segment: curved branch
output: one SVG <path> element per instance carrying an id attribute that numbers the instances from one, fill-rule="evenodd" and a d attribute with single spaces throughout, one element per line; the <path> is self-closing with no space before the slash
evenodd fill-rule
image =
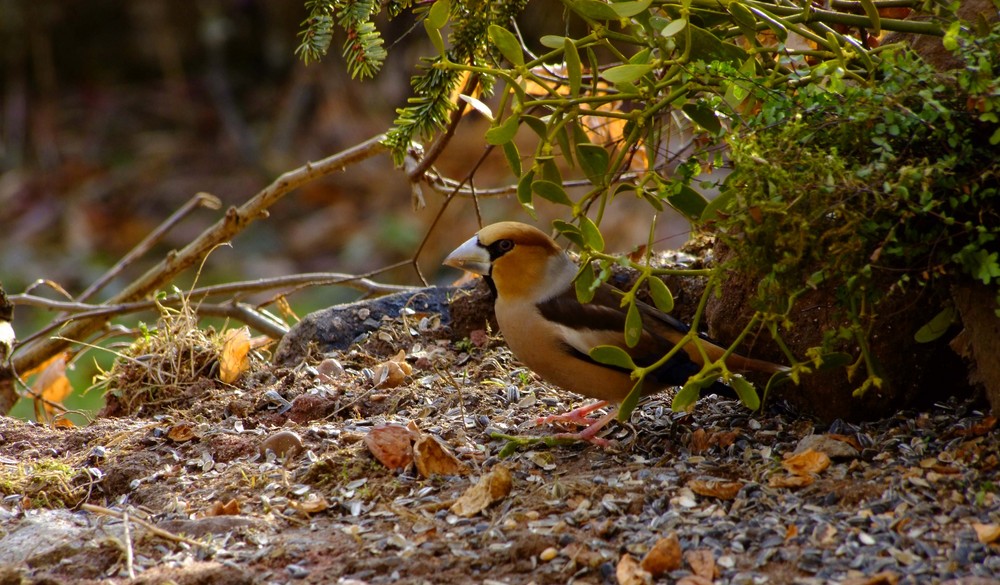
<path id="1" fill-rule="evenodd" d="M 307 182 L 341 171 L 346 167 L 386 151 L 382 143 L 385 135 L 379 135 L 348 149 L 321 160 L 284 173 L 240 207 L 231 207 L 223 217 L 181 250 L 170 252 L 164 259 L 107 301 L 108 305 L 128 303 L 143 299 L 168 283 L 181 272 L 201 261 L 212 249 L 228 241 L 256 220 L 267 216 L 267 210 L 289 193 Z M 13 371 L 27 371 L 70 345 L 73 340 L 84 340 L 104 327 L 107 321 L 107 313 L 101 312 L 89 318 L 82 318 L 80 313 L 64 327 L 59 338 L 36 339 L 29 343 L 18 344 L 11 359 Z M 16 400 L 12 385 L 0 384 L 0 412 L 8 412 Z"/>

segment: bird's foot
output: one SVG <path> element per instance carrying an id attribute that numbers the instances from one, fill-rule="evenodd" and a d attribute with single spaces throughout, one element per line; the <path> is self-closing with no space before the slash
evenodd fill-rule
<path id="1" fill-rule="evenodd" d="M 555 423 L 567 423 L 579 426 L 589 427 L 601 419 L 594 419 L 587 416 L 594 411 L 606 406 L 610 403 L 602 400 L 570 411 L 566 413 L 537 418 L 535 421 L 536 426 Z"/>
<path id="2" fill-rule="evenodd" d="M 584 418 L 588 422 L 585 429 L 575 433 L 560 433 L 553 436 L 558 439 L 569 439 L 579 441 L 585 441 L 601 447 L 607 447 L 613 444 L 613 442 L 596 436 L 604 427 L 616 417 L 618 409 L 614 408 L 609 412 L 598 419 Z"/>

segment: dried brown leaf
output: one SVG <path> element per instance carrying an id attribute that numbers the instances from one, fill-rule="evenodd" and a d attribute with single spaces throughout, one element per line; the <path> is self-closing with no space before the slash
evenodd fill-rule
<path id="1" fill-rule="evenodd" d="M 455 502 L 450 509 L 454 513 L 460 516 L 467 517 L 474 516 L 494 503 L 503 499 L 509 494 L 512 488 L 512 475 L 506 466 L 497 464 L 489 473 L 482 476 L 478 482 L 466 490 Z"/>
<path id="2" fill-rule="evenodd" d="M 413 456 L 418 472 L 427 479 L 433 475 L 465 475 L 470 472 L 469 468 L 452 454 L 450 450 L 433 435 L 422 434 L 413 445 Z"/>
<path id="3" fill-rule="evenodd" d="M 228 502 L 216 501 L 208 511 L 206 511 L 205 516 L 225 516 L 240 515 L 240 503 L 235 499 L 230 499 Z"/>
<path id="4" fill-rule="evenodd" d="M 813 477 L 808 475 L 781 475 L 775 474 L 770 477 L 769 482 L 769 487 L 780 488 L 799 488 L 809 486 L 815 481 Z"/>
<path id="5" fill-rule="evenodd" d="M 702 453 L 710 447 L 708 433 L 703 429 L 699 428 L 692 432 L 689 447 L 692 453 L 697 455 Z"/>
<path id="6" fill-rule="evenodd" d="M 195 438 L 194 429 L 194 425 L 186 422 L 182 422 L 171 426 L 167 433 L 167 438 L 175 442 L 185 442 Z"/>
<path id="7" fill-rule="evenodd" d="M 665 537 L 658 540 L 642 560 L 641 565 L 642 569 L 654 577 L 658 577 L 663 574 L 681 567 L 682 557 L 682 552 L 678 537 L 675 532 L 671 532 Z"/>
<path id="8" fill-rule="evenodd" d="M 230 384 L 236 381 L 249 367 L 250 336 L 248 327 L 244 327 L 228 330 L 223 337 L 223 342 L 219 357 L 219 378 L 223 383 Z"/>
<path id="9" fill-rule="evenodd" d="M 701 479 L 692 479 L 686 484 L 695 494 L 726 500 L 730 500 L 734 498 L 743 486 L 743 482 L 712 479 L 703 480 Z"/>
<path id="10" fill-rule="evenodd" d="M 829 456 L 822 452 L 808 449 L 800 453 L 790 456 L 783 461 L 782 465 L 789 473 L 800 476 L 806 476 L 822 472 L 829 466 L 831 462 Z"/>
<path id="11" fill-rule="evenodd" d="M 630 554 L 624 553 L 616 567 L 616 575 L 619 585 L 648 585 L 652 583 L 652 575 L 641 567 L 639 562 L 634 559 Z"/>
<path id="12" fill-rule="evenodd" d="M 40 421 L 51 421 L 58 408 L 52 405 L 61 405 L 62 401 L 72 392 L 72 387 L 66 374 L 68 355 L 64 352 L 54 356 L 39 366 L 28 372 L 28 376 L 37 374 L 31 385 L 31 392 L 35 405 L 36 418 Z"/>
<path id="13" fill-rule="evenodd" d="M 300 502 L 292 500 L 289 501 L 289 505 L 295 510 L 307 515 L 322 512 L 330 507 L 329 502 L 321 495 L 311 494 L 306 499 Z"/>
<path id="14" fill-rule="evenodd" d="M 391 424 L 387 425 L 378 425 L 372 428 L 364 438 L 364 442 L 373 456 L 389 469 L 398 469 L 406 467 L 413 461 L 413 441 L 417 438 L 417 434 L 403 426 Z"/>
<path id="15" fill-rule="evenodd" d="M 715 559 L 711 550 L 707 549 L 698 549 L 685 552 L 684 557 L 694 574 L 709 581 L 715 578 L 717 570 Z"/>

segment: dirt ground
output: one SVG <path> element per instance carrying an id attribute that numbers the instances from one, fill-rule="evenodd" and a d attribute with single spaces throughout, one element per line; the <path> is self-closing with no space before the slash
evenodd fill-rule
<path id="1" fill-rule="evenodd" d="M 691 413 L 672 413 L 667 395 L 654 396 L 639 407 L 629 424 L 613 424 L 607 436 L 614 446 L 534 444 L 500 455 L 508 441 L 496 435 L 541 436 L 554 430 L 533 421 L 584 402 L 545 384 L 515 361 L 500 339 L 482 331 L 460 340 L 449 339 L 435 319 L 411 315 L 383 321 L 349 348 L 316 355 L 291 368 L 271 365 L 266 348 L 253 352 L 248 369 L 231 385 L 218 380 L 218 363 L 168 360 L 193 372 L 183 384 L 156 386 L 138 370 L 123 368 L 105 414 L 85 428 L 57 429 L 7 418 L 0 419 L 0 583 L 127 583 L 236 583 L 840 583 L 993 583 L 1000 566 L 1000 433 L 978 403 L 953 401 L 926 412 L 908 412 L 874 423 L 821 425 L 778 403 L 753 414 L 737 403 L 711 396 L 702 399 Z M 486 474 L 508 469 L 511 484 L 490 496 L 483 510 L 455 508 L 456 502 Z M 373 439 L 389 427 L 405 439 L 376 447 L 404 464 L 391 470 L 373 455 Z M 431 459 L 453 462 L 460 474 L 423 476 L 420 469 Z M 399 379 L 386 364 L 400 349 L 406 364 Z M 414 464 L 405 460 L 418 437 L 426 438 Z M 446 454 L 426 455 L 436 445 Z"/>

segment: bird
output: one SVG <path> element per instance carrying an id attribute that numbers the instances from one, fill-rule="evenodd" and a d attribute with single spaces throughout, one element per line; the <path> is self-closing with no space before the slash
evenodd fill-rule
<path id="1" fill-rule="evenodd" d="M 630 370 L 599 363 L 590 357 L 590 351 L 596 346 L 613 345 L 626 351 L 637 366 L 647 367 L 658 361 L 685 337 L 689 329 L 683 322 L 641 301 L 635 301 L 642 318 L 643 329 L 637 345 L 628 348 L 624 335 L 626 312 L 621 305 L 623 292 L 606 283 L 599 284 L 591 301 L 584 303 L 578 300 L 573 283 L 580 269 L 566 251 L 540 229 L 520 222 L 504 221 L 484 227 L 448 255 L 442 264 L 483 276 L 493 295 L 496 320 L 505 341 L 516 358 L 546 381 L 570 392 L 597 399 L 596 403 L 562 414 L 539 419 L 538 423 L 567 422 L 584 426 L 580 432 L 557 434 L 556 438 L 571 438 L 605 446 L 609 442 L 596 436 L 617 414 L 618 406 L 636 385 Z M 690 341 L 664 364 L 645 376 L 641 394 L 650 395 L 683 384 L 702 369 L 705 357 L 714 362 L 725 354 L 725 349 L 703 337 L 697 343 Z M 732 353 L 726 359 L 727 369 L 743 372 L 755 371 L 773 374 L 788 369 L 784 366 Z M 610 404 L 614 405 L 607 414 L 595 419 L 587 415 Z M 711 390 L 730 390 L 725 386 L 717 381 Z"/>

